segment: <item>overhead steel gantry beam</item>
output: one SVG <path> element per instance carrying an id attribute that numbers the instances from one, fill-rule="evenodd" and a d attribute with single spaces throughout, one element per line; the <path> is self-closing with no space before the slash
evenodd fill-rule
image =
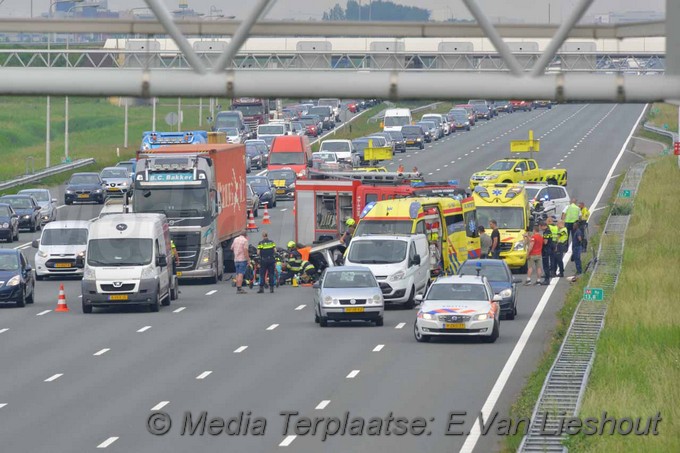
<path id="1" fill-rule="evenodd" d="M 575 10 L 562 26 L 493 26 L 474 0 L 463 0 L 479 24 L 337 23 L 324 22 L 307 23 L 257 23 L 258 18 L 264 15 L 273 0 L 257 0 L 252 11 L 243 22 L 174 22 L 161 0 L 146 0 L 160 22 L 128 22 L 129 29 L 119 28 L 119 33 L 170 34 L 193 69 L 150 69 L 0 68 L 0 94 L 34 95 L 38 94 L 102 96 L 109 95 L 151 97 L 169 96 L 292 97 L 335 96 L 345 98 L 377 97 L 387 99 L 452 99 L 464 97 L 499 98 L 534 98 L 623 102 L 640 102 L 680 98 L 680 44 L 671 19 L 680 17 L 680 0 L 667 0 L 668 32 L 658 23 L 608 27 L 575 25 L 593 0 L 580 0 Z M 510 72 L 487 73 L 423 72 L 394 69 L 389 71 L 278 70 L 234 69 L 234 57 L 248 36 L 378 36 L 395 38 L 413 36 L 486 37 L 491 40 Z M 664 76 L 611 75 L 566 73 L 543 75 L 546 64 L 567 38 L 619 38 L 635 36 L 663 36 L 670 35 L 666 53 L 672 72 Z M 232 39 L 209 73 L 185 38 L 187 34 L 232 35 Z M 531 68 L 522 68 L 502 38 L 552 37 L 552 42 Z M 73 25 L 64 32 L 82 32 L 87 21 L 75 22 L 41 22 L 46 26 L 36 32 L 56 30 L 65 24 Z M 93 32 L 111 32 L 100 26 Z M 15 24 L 31 25 L 36 23 L 23 21 Z M 110 23 L 111 27 L 125 24 Z"/>

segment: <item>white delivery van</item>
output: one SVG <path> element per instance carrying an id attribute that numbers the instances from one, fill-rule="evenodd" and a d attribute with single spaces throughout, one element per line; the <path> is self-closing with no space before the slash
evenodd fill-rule
<path id="1" fill-rule="evenodd" d="M 372 271 L 380 286 L 386 304 L 402 304 L 406 308 L 414 308 L 416 294 L 422 294 L 426 291 L 430 274 L 430 267 L 427 237 L 423 234 L 397 236 L 393 235 L 378 235 L 356 236 L 352 238 L 345 255 L 344 265 L 359 265 L 368 267 Z"/>
<path id="2" fill-rule="evenodd" d="M 396 131 L 401 131 L 402 126 L 408 125 L 412 125 L 412 117 L 410 109 L 400 108 L 395 109 L 387 109 L 384 114 L 383 123 L 383 129 L 385 132 Z"/>
<path id="3" fill-rule="evenodd" d="M 336 154 L 338 160 L 342 160 L 351 163 L 352 157 L 352 152 L 353 148 L 351 140 L 323 140 L 320 145 L 319 152 L 323 151 L 332 152 Z"/>
<path id="4" fill-rule="evenodd" d="M 84 313 L 91 313 L 94 307 L 105 307 L 135 305 L 147 305 L 153 313 L 159 311 L 161 304 L 166 306 L 178 296 L 178 285 L 175 273 L 168 221 L 164 214 L 138 213 L 134 214 L 112 214 L 96 220 L 91 224 L 84 266 L 82 285 L 82 308 Z"/>
<path id="5" fill-rule="evenodd" d="M 88 238 L 88 233 L 91 223 L 87 221 L 55 221 L 44 225 L 40 239 L 32 240 L 32 246 L 38 249 L 35 256 L 35 270 L 36 280 L 41 280 L 51 276 L 63 277 L 68 276 L 82 276 L 83 268 L 77 266 L 76 260 L 85 256 Z"/>

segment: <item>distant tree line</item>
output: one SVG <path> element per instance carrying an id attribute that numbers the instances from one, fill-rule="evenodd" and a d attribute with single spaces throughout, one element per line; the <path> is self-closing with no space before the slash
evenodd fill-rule
<path id="1" fill-rule="evenodd" d="M 363 0 L 362 4 L 354 0 L 348 0 L 345 9 L 337 3 L 328 11 L 323 13 L 322 20 L 327 21 L 416 21 L 429 21 L 431 13 L 431 11 L 423 8 L 400 5 L 391 1 L 375 0 Z"/>

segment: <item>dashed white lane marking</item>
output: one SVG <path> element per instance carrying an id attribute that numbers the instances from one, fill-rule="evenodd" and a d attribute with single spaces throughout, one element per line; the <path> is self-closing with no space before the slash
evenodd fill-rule
<path id="1" fill-rule="evenodd" d="M 52 311 L 53 310 L 45 310 L 41 312 L 36 314 L 36 316 L 42 316 Z"/>
<path id="2" fill-rule="evenodd" d="M 185 310 L 187 308 L 185 307 L 180 307 L 176 309 L 172 312 L 175 313 L 179 313 Z"/>
<path id="3" fill-rule="evenodd" d="M 209 291 L 205 294 L 208 296 L 215 294 L 218 291 L 216 290 L 212 290 L 210 291 Z"/>
<path id="4" fill-rule="evenodd" d="M 156 411 L 160 410 L 166 406 L 168 403 L 169 405 L 169 401 L 162 401 L 158 403 L 158 404 L 151 408 L 151 411 Z"/>
<path id="5" fill-rule="evenodd" d="M 110 437 L 103 442 L 99 444 L 96 448 L 101 449 L 107 448 L 109 446 L 119 439 L 119 437 Z"/>
<path id="6" fill-rule="evenodd" d="M 136 331 L 139 333 L 142 333 L 150 329 L 153 326 L 145 326 L 143 327 Z"/>
<path id="7" fill-rule="evenodd" d="M 448 164 L 446 164 L 445 163 L 444 168 L 447 168 L 448 166 Z"/>
<path id="8" fill-rule="evenodd" d="M 353 370 L 345 377 L 348 379 L 352 379 L 356 377 L 360 372 L 360 370 Z"/>
<path id="9" fill-rule="evenodd" d="M 402 329 L 405 325 L 406 324 L 402 322 L 402 323 L 397 324 L 395 327 L 395 329 Z"/>
<path id="10" fill-rule="evenodd" d="M 323 400 L 314 408 L 317 410 L 322 410 L 326 408 L 331 401 L 329 400 Z"/>
<path id="11" fill-rule="evenodd" d="M 0 408 L 4 408 L 3 407 L 7 406 L 7 403 L 0 403 Z"/>
<path id="12" fill-rule="evenodd" d="M 104 354 L 109 351 L 110 351 L 110 348 L 105 348 L 103 349 L 102 349 L 93 354 L 93 356 L 100 356 Z"/>
<path id="13" fill-rule="evenodd" d="M 307 305 L 303 304 L 295 308 L 296 311 L 301 311 L 299 310 L 305 309 L 303 308 Z"/>
<path id="14" fill-rule="evenodd" d="M 266 330 L 270 331 L 275 329 L 280 325 L 278 324 L 273 324 L 269 326 Z"/>
<path id="15" fill-rule="evenodd" d="M 427 176 L 430 176 L 434 174 L 431 172 L 427 174 L 429 175 Z"/>
<path id="16" fill-rule="evenodd" d="M 457 160 L 462 160 L 462 157 L 458 157 Z"/>
<path id="17" fill-rule="evenodd" d="M 297 436 L 295 435 L 289 435 L 278 445 L 281 447 L 287 447 L 295 440 Z"/>
<path id="18" fill-rule="evenodd" d="M 438 168 L 434 171 L 440 171 L 440 168 Z"/>
<path id="19" fill-rule="evenodd" d="M 283 212 L 287 211 L 287 208 L 284 208 L 279 211 Z"/>
<path id="20" fill-rule="evenodd" d="M 383 349 L 385 345 L 383 344 L 378 344 L 377 347 L 376 345 L 372 351 L 373 352 L 379 352 Z"/>
<path id="21" fill-rule="evenodd" d="M 204 379 L 211 374 L 212 374 L 212 371 L 205 371 L 203 372 L 197 376 L 196 377 L 197 380 L 202 380 Z"/>
<path id="22" fill-rule="evenodd" d="M 249 347 L 244 345 L 245 346 L 241 346 L 235 350 L 234 349 L 234 353 L 240 353 L 246 350 Z"/>
<path id="23" fill-rule="evenodd" d="M 58 373 L 44 380 L 44 382 L 51 382 L 63 376 L 63 373 Z"/>
<path id="24" fill-rule="evenodd" d="M 4 329 L 0 329 L 0 334 L 5 332 L 9 330 L 9 328 L 2 328 Z"/>

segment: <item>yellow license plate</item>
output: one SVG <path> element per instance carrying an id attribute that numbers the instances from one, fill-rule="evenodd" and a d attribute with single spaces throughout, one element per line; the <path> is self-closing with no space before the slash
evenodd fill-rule
<path id="1" fill-rule="evenodd" d="M 277 187 L 284 187 L 286 181 L 284 180 L 274 180 L 273 183 L 274 186 Z"/>
<path id="2" fill-rule="evenodd" d="M 56 263 L 55 266 L 57 268 L 70 268 L 72 267 L 71 263 Z"/>
<path id="3" fill-rule="evenodd" d="M 111 191 L 118 191 L 121 189 L 114 187 L 112 187 L 107 190 Z"/>
<path id="4" fill-rule="evenodd" d="M 179 277 L 183 276 L 182 275 L 182 272 L 176 272 L 176 276 Z"/>
<path id="5" fill-rule="evenodd" d="M 344 311 L 347 313 L 360 313 L 364 312 L 364 307 L 349 307 L 344 309 Z"/>
<path id="6" fill-rule="evenodd" d="M 277 189 L 276 193 L 279 194 L 285 194 L 285 189 Z"/>
<path id="7" fill-rule="evenodd" d="M 78 198 L 89 198 L 89 195 L 87 194 L 80 194 L 79 193 Z"/>
<path id="8" fill-rule="evenodd" d="M 411 140 L 409 140 L 405 142 L 407 143 L 405 144 L 415 144 L 415 141 Z"/>
<path id="9" fill-rule="evenodd" d="M 111 295 L 109 296 L 109 300 L 128 300 L 128 295 L 126 294 L 118 294 L 116 295 Z"/>
<path id="10" fill-rule="evenodd" d="M 444 326 L 445 329 L 465 329 L 465 323 L 445 323 Z"/>

